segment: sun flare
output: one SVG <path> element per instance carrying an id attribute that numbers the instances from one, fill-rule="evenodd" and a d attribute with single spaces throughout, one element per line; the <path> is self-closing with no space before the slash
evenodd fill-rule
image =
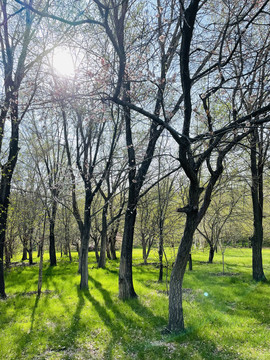
<path id="1" fill-rule="evenodd" d="M 67 77 L 74 77 L 75 73 L 75 60 L 70 50 L 66 49 L 56 49 L 53 55 L 53 60 L 52 62 L 54 71 L 60 76 Z"/>

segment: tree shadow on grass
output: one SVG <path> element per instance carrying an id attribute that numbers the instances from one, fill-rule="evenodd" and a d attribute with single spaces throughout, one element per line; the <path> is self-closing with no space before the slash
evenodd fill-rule
<path id="1" fill-rule="evenodd" d="M 103 307 L 88 291 L 83 293 L 92 304 L 98 313 L 101 319 L 110 331 L 112 337 L 104 352 L 104 359 L 114 359 L 113 354 L 113 350 L 116 344 L 122 346 L 124 351 L 131 352 L 133 344 L 131 343 L 136 336 L 136 331 L 141 330 L 142 328 L 142 318 L 147 318 L 147 326 L 153 326 L 153 330 L 158 324 L 163 326 L 164 318 L 155 316 L 151 311 L 141 304 L 138 299 L 129 300 L 125 302 L 138 316 L 128 315 L 123 311 L 119 311 L 119 306 L 116 305 L 112 299 L 109 292 L 102 287 L 101 283 L 94 279 L 93 277 L 89 276 L 89 280 L 93 283 L 95 287 L 101 294 L 105 303 Z M 109 315 L 112 311 L 113 316 Z"/>

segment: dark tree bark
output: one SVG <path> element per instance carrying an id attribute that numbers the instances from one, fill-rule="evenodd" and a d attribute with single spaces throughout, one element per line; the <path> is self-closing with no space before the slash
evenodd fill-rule
<path id="1" fill-rule="evenodd" d="M 27 244 L 23 244 L 23 252 L 22 259 L 20 260 L 24 261 L 27 260 L 27 252 L 28 254 L 27 248 Z"/>
<path id="2" fill-rule="evenodd" d="M 263 238 L 263 171 L 264 163 L 262 151 L 260 144 L 257 152 L 257 147 L 259 140 L 258 128 L 254 128 L 252 135 L 251 144 L 251 150 L 250 154 L 251 162 L 252 186 L 251 189 L 253 209 L 253 215 L 254 231 L 251 242 L 252 246 L 252 259 L 253 279 L 256 281 L 266 281 L 266 279 L 263 268 L 262 252 Z"/>
<path id="3" fill-rule="evenodd" d="M 189 271 L 192 271 L 193 270 L 192 261 L 192 255 L 190 252 L 188 260 L 189 264 Z"/>
<path id="4" fill-rule="evenodd" d="M 54 198 L 53 200 L 51 213 L 47 214 L 49 215 L 49 250 L 50 262 L 50 266 L 56 266 L 57 264 L 56 254 L 55 243 L 55 225 L 57 209 L 57 202 Z M 55 193 L 53 196 L 57 196 Z"/>
<path id="5" fill-rule="evenodd" d="M 108 204 L 108 200 L 103 207 L 102 216 L 102 223 L 101 240 L 100 251 L 100 255 L 98 263 L 98 267 L 101 268 L 105 268 L 106 262 L 106 258 L 107 240 L 107 222 Z"/>
<path id="6" fill-rule="evenodd" d="M 208 263 L 211 264 L 213 263 L 214 253 L 215 255 L 215 249 L 212 244 L 210 244 L 209 255 Z"/>
<path id="7" fill-rule="evenodd" d="M 19 148 L 18 146 L 19 138 L 19 131 L 18 108 L 17 104 L 18 102 L 18 97 L 13 95 L 12 98 L 14 102 L 12 109 L 11 136 L 9 147 L 9 152 L 8 159 L 5 165 L 1 169 L 0 196 L 0 297 L 5 299 L 6 295 L 5 291 L 4 274 L 4 252 L 5 238 L 7 222 L 8 209 L 9 205 L 9 199 L 11 187 L 11 182 L 14 170 L 16 165 Z"/>
<path id="8" fill-rule="evenodd" d="M 134 206 L 134 200 L 135 190 L 133 193 L 132 186 L 129 190 L 128 210 L 126 211 L 125 218 L 124 233 L 122 243 L 120 264 L 119 275 L 119 298 L 123 300 L 137 297 L 133 284 L 132 265 L 132 256 L 134 233 L 134 229 L 136 218 L 136 203 Z"/>

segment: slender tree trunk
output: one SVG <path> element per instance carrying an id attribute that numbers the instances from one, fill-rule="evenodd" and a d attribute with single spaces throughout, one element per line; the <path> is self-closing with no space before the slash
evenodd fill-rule
<path id="1" fill-rule="evenodd" d="M 38 296 L 42 295 L 41 294 L 42 285 L 43 275 L 43 243 L 40 246 L 40 253 L 39 268 L 38 285 Z M 43 242 L 43 238 L 42 241 Z"/>
<path id="2" fill-rule="evenodd" d="M 103 208 L 102 215 L 102 223 L 101 242 L 100 255 L 98 263 L 98 267 L 101 268 L 105 268 L 106 264 L 106 257 L 107 239 L 107 216 L 108 206 L 108 202 L 106 202 Z"/>
<path id="3" fill-rule="evenodd" d="M 32 234 L 30 234 L 29 245 L 29 252 L 28 250 L 29 258 L 29 265 L 33 265 L 33 257 L 32 255 L 33 251 L 33 247 Z"/>
<path id="4" fill-rule="evenodd" d="M 159 226 L 159 248 L 158 252 L 159 258 L 159 277 L 158 282 L 163 282 L 163 257 L 164 245 L 163 228 L 164 222 L 162 217 L 160 217 Z"/>
<path id="5" fill-rule="evenodd" d="M 144 234 L 142 238 L 142 243 L 143 259 L 144 265 L 147 265 L 147 252 L 146 250 L 147 244 L 144 238 Z"/>
<path id="6" fill-rule="evenodd" d="M 56 254 L 55 243 L 55 226 L 57 207 L 57 202 L 55 201 L 53 201 L 52 209 L 52 213 L 50 218 L 49 221 L 50 226 L 49 245 L 50 264 L 50 266 L 56 266 L 57 264 Z"/>
<path id="7" fill-rule="evenodd" d="M 107 257 L 110 261 L 112 258 L 110 250 L 110 246 L 109 239 L 108 239 L 106 247 L 106 251 Z"/>
<path id="8" fill-rule="evenodd" d="M 69 259 L 71 263 L 72 261 L 72 257 L 70 243 L 68 243 L 68 249 Z"/>
<path id="9" fill-rule="evenodd" d="M 86 190 L 85 204 L 85 208 L 84 221 L 82 236 L 81 241 L 81 245 L 80 260 L 81 270 L 80 275 L 81 273 L 80 289 L 88 289 L 88 253 L 89 245 L 90 229 L 91 225 L 90 214 L 90 200 L 91 192 Z"/>
<path id="10" fill-rule="evenodd" d="M 42 285 L 43 277 L 43 250 L 45 237 L 46 223 L 46 213 L 45 211 L 43 226 L 43 231 L 41 240 L 39 246 L 40 255 L 39 266 L 38 284 L 38 298 L 41 294 Z"/>
<path id="11" fill-rule="evenodd" d="M 117 260 L 116 251 L 116 240 L 119 227 L 120 223 L 120 219 L 117 219 L 116 222 L 115 226 L 111 231 L 110 235 L 110 239 L 109 244 L 110 242 L 110 247 L 111 259 L 113 260 Z"/>
<path id="12" fill-rule="evenodd" d="M 97 263 L 99 263 L 99 256 L 100 258 L 99 254 L 99 250 L 98 246 L 99 242 L 97 238 L 94 242 L 94 248 L 96 260 Z"/>
<path id="13" fill-rule="evenodd" d="M 260 151 L 259 152 L 259 159 L 257 162 L 257 145 L 259 140 L 258 135 L 258 129 L 254 129 L 252 136 L 251 143 L 251 151 L 250 155 L 251 161 L 252 185 L 251 192 L 252 192 L 253 214 L 254 232 L 252 238 L 252 257 L 253 279 L 256 281 L 265 281 L 266 279 L 263 268 L 262 254 L 263 234 L 263 163 Z"/>

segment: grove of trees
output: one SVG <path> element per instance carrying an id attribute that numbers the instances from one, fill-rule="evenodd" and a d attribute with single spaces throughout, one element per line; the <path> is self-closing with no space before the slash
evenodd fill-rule
<path id="1" fill-rule="evenodd" d="M 209 263 L 214 262 L 214 252 L 229 245 L 250 245 L 252 249 L 252 276 L 255 281 L 265 281 L 262 254 L 263 242 L 268 239 L 267 228 L 269 154 L 270 90 L 269 32 L 270 8 L 269 0 L 150 0 L 96 0 L 90 1 L 0 0 L 0 79 L 1 83 L 0 138 L 1 171 L 0 194 L 0 297 L 6 298 L 4 273 L 18 249 L 32 265 L 32 252 L 49 250 L 50 266 L 57 266 L 56 252 L 60 250 L 72 260 L 71 249 L 77 249 L 79 256 L 80 289 L 88 289 L 88 250 L 95 249 L 98 268 L 106 268 L 106 258 L 116 259 L 116 248 L 120 245 L 119 298 L 125 300 L 138 296 L 134 287 L 132 269 L 132 252 L 134 241 L 142 247 L 142 256 L 145 266 L 151 248 L 156 247 L 159 271 L 158 281 L 162 281 L 167 247 L 176 247 L 177 251 L 170 276 L 168 330 L 178 332 L 184 329 L 182 298 L 183 279 L 192 248 L 199 238 L 210 246 Z"/>

